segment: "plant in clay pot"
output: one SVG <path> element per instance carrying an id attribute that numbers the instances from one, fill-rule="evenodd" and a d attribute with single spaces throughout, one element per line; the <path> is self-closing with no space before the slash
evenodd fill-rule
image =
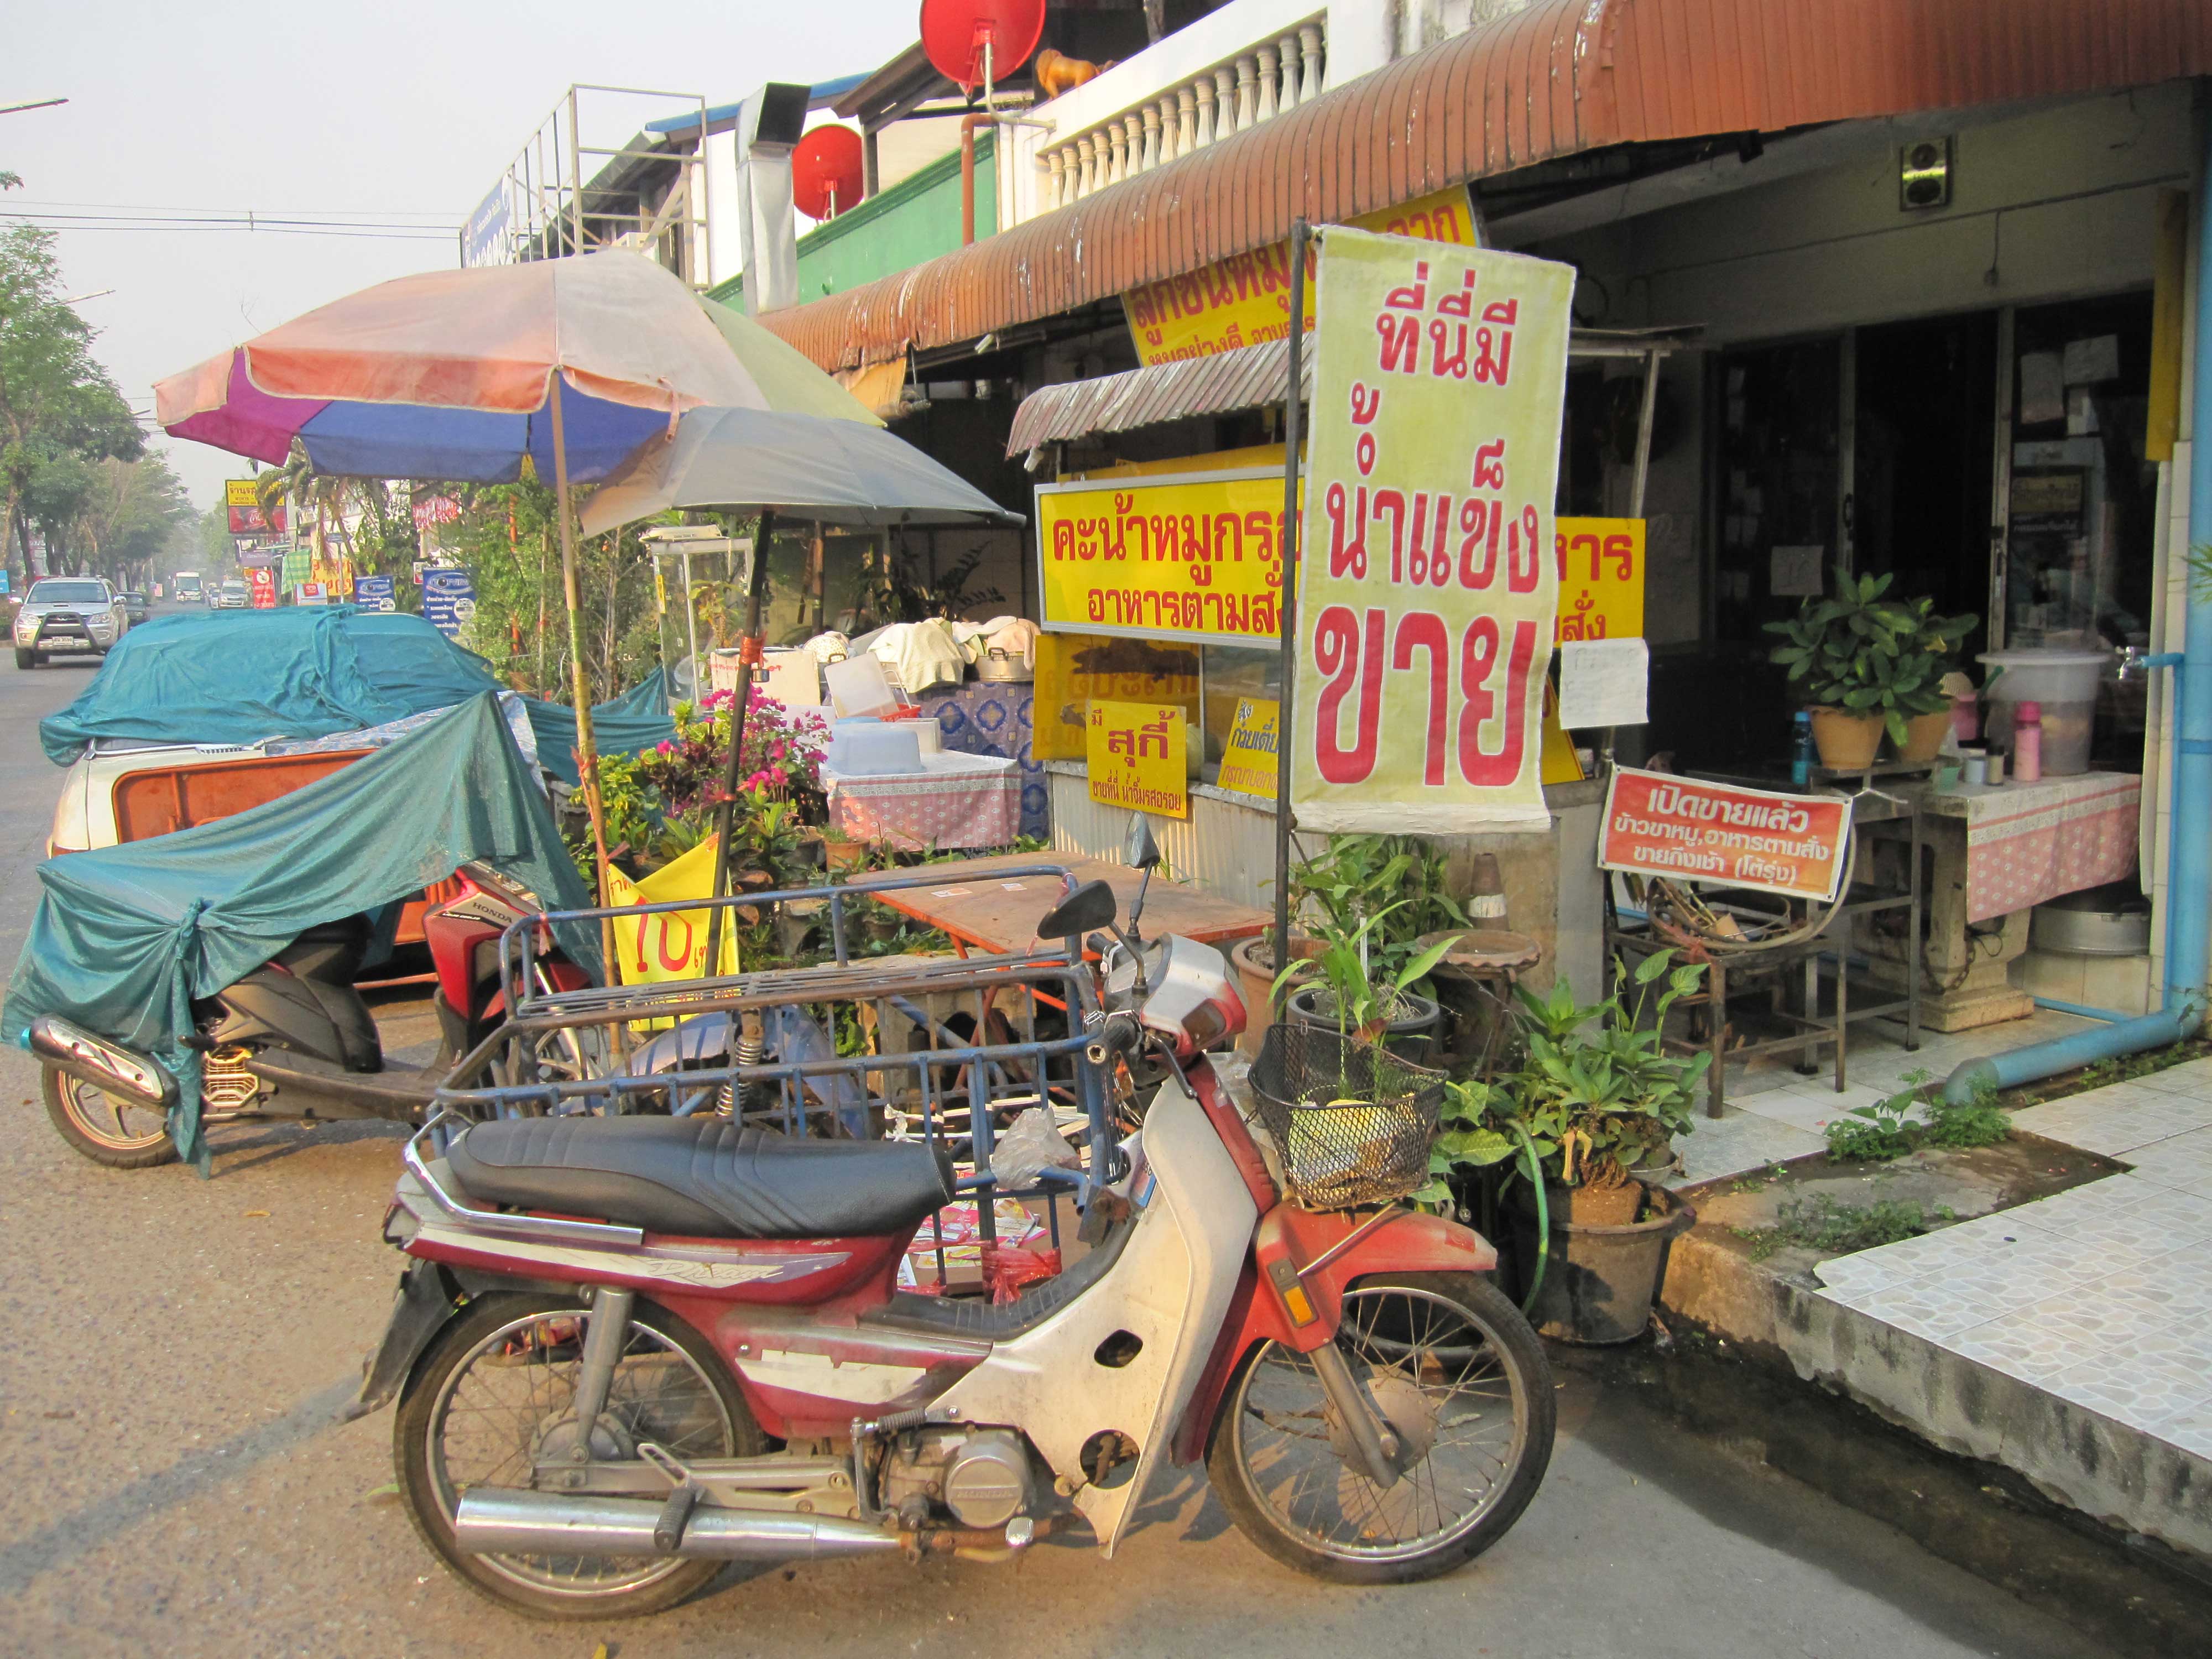
<path id="1" fill-rule="evenodd" d="M 1804 599 L 1796 619 L 1765 624 L 1785 641 L 1770 653 L 1811 700 L 1814 735 L 1824 765 L 1842 770 L 1872 764 L 1885 732 L 1905 755 L 1941 743 L 1942 724 L 1925 718 L 1948 712 L 1949 700 L 1940 685 L 1953 653 L 1978 619 L 1970 615 L 1948 618 L 1936 615 L 1929 599 L 1901 601 L 1887 599 L 1893 575 L 1855 577 L 1839 565 L 1835 570 L 1835 597 Z"/>
<path id="2" fill-rule="evenodd" d="M 1621 1225 L 1634 1221 L 1644 1191 L 1632 1175 L 1693 1122 L 1693 1102 L 1711 1054 L 1684 1059 L 1665 1054 L 1662 1040 L 1668 1011 L 1680 998 L 1695 991 L 1705 970 L 1701 964 L 1674 965 L 1673 952 L 1662 951 L 1644 958 L 1631 976 L 1614 965 L 1619 990 L 1595 1005 L 1579 1006 L 1564 977 L 1544 997 L 1516 986 L 1526 1057 L 1504 1085 L 1516 1101 L 1512 1118 L 1527 1132 L 1545 1176 L 1553 1212 L 1574 1220 Z M 1632 1002 L 1623 999 L 1629 984 L 1636 988 Z"/>

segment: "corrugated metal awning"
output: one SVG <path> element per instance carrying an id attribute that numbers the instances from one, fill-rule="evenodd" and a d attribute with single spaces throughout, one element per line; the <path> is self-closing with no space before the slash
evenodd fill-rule
<path id="1" fill-rule="evenodd" d="M 1006 453 L 1011 457 L 1054 441 L 1066 441 L 1189 417 L 1231 412 L 1283 401 L 1288 379 L 1288 341 L 1279 340 L 1212 355 L 1040 388 L 1024 399 L 1014 416 Z M 1310 396 L 1315 353 L 1304 354 L 1301 396 Z"/>
<path id="2" fill-rule="evenodd" d="M 1053 442 L 1064 442 L 1186 418 L 1234 412 L 1283 402 L 1288 372 L 1288 341 L 1277 340 L 1196 358 L 1152 365 L 1125 372 L 1043 387 L 1026 396 L 1014 416 L 1006 452 L 1011 458 Z M 1575 330 L 1571 337 L 1570 357 L 1640 356 L 1651 352 L 1666 353 L 1696 335 L 1696 329 L 1669 328 L 1628 331 Z M 1301 396 L 1310 397 L 1315 353 L 1303 355 Z"/>
<path id="3" fill-rule="evenodd" d="M 957 343 L 1091 303 L 1285 240 L 1295 218 L 1337 223 L 1439 189 L 1590 149 L 2105 91 L 2212 72 L 2212 7 L 2195 0 L 1535 0 L 1520 11 L 1414 53 L 1252 129 L 957 251 L 865 286 L 760 319 L 830 370 Z"/>

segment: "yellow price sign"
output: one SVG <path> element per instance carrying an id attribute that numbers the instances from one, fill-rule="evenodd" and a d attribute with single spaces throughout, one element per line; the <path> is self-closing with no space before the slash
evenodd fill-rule
<path id="1" fill-rule="evenodd" d="M 1170 703 L 1100 702 L 1091 702 L 1087 717 L 1089 793 L 1093 803 L 1177 817 L 1188 817 L 1189 811 L 1187 764 L 1187 721 L 1182 707 Z"/>
<path id="2" fill-rule="evenodd" d="M 1638 519 L 1560 518 L 1556 522 L 1554 544 L 1559 583 L 1555 641 L 1642 637 L 1644 629 L 1646 523 Z"/>
<path id="3" fill-rule="evenodd" d="M 1240 698 L 1217 778 L 1218 787 L 1272 801 L 1278 798 L 1278 742 L 1279 728 L 1279 703 L 1273 700 Z"/>
<path id="4" fill-rule="evenodd" d="M 700 909 L 664 912 L 631 919 L 614 918 L 612 928 L 620 978 L 623 983 L 640 984 L 707 977 L 710 913 Z M 682 856 L 634 884 L 614 868 L 607 871 L 611 904 L 620 907 L 661 903 L 707 896 L 712 884 L 715 839 L 711 836 Z M 721 975 L 738 972 L 735 918 L 726 915 L 721 941 Z M 672 1018 L 636 1023 L 646 1030 L 673 1024 Z"/>

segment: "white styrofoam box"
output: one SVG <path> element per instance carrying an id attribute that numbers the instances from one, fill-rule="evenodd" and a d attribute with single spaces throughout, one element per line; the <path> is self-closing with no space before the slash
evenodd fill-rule
<path id="1" fill-rule="evenodd" d="M 835 723 L 824 763 L 829 769 L 845 777 L 859 777 L 915 774 L 923 770 L 919 734 L 915 721 L 885 722 L 871 720 L 841 720 Z"/>
<path id="2" fill-rule="evenodd" d="M 823 702 L 820 664 L 811 652 L 802 647 L 780 648 L 764 650 L 762 664 L 765 677 L 760 683 L 771 698 L 794 709 L 817 710 Z"/>
<path id="3" fill-rule="evenodd" d="M 824 665 L 823 672 L 828 685 L 830 702 L 836 717 L 882 714 L 898 705 L 881 663 L 871 654 L 862 653 Z"/>

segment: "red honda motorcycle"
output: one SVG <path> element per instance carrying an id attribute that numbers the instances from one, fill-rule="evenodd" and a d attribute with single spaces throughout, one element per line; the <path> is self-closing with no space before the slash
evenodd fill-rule
<path id="1" fill-rule="evenodd" d="M 1370 1176 L 1407 1192 L 1426 1176 L 1427 1146 L 1376 1142 L 1373 1107 L 1344 1108 L 1358 1061 L 1340 1054 L 1328 1079 L 1291 1079 L 1263 1056 L 1251 1116 L 1207 1051 L 1242 1029 L 1245 1010 L 1218 951 L 1172 935 L 1146 945 L 1116 925 L 1112 890 L 1097 882 L 1069 894 L 1037 930 L 1048 940 L 1112 929 L 1102 984 L 1072 945 L 1030 957 L 915 962 L 862 979 L 863 963 L 692 983 L 685 996 L 742 1013 L 775 998 L 882 992 L 919 1007 L 964 975 L 1002 1003 L 1032 990 L 1066 1000 L 1067 1030 L 1019 1043 L 884 1045 L 862 1059 L 729 1066 L 687 1080 L 739 1106 L 720 1115 L 487 1119 L 465 1086 L 441 1094 L 479 1121 L 432 1122 L 410 1143 L 386 1236 L 410 1258 L 388 1332 L 369 1364 L 356 1415 L 396 1398 L 395 1455 L 404 1502 L 420 1534 L 463 1580 L 502 1605 L 545 1618 L 598 1618 L 661 1610 L 704 1586 L 725 1563 L 878 1554 L 1006 1559 L 1078 1516 L 1110 1557 L 1158 1468 L 1201 1461 L 1239 1529 L 1279 1561 L 1324 1578 L 1376 1584 L 1447 1572 L 1494 1543 L 1520 1516 L 1545 1474 L 1555 1428 L 1553 1384 L 1534 1333 L 1491 1279 L 1496 1252 L 1463 1225 L 1355 1194 Z M 1004 1303 L 900 1287 L 943 1206 L 990 1195 L 994 1090 L 1097 1102 L 1139 1055 L 1166 1073 L 1133 1133 L 1094 1139 L 1087 1169 L 1055 1172 L 1079 1204 L 1087 1254 Z M 974 1107 L 965 1142 L 950 1117 L 909 1140 L 786 1138 L 745 1119 L 748 1097 L 804 1116 L 814 1086 L 838 1064 L 866 1068 L 878 1087 Z M 598 991 L 520 1001 L 516 1024 L 635 1015 Z M 1353 1207 L 1308 1208 L 1287 1196 L 1331 1191 Z M 664 1078 L 600 1079 L 592 1088 L 672 1087 Z"/>
<path id="2" fill-rule="evenodd" d="M 422 921 L 439 982 L 434 1002 L 441 1030 L 441 1054 L 423 1069 L 388 1065 L 371 1011 L 355 983 L 372 939 L 369 918 L 359 915 L 308 929 L 272 958 L 195 1008 L 196 1030 L 186 1043 L 202 1054 L 203 1123 L 274 1118 L 322 1121 L 366 1117 L 417 1124 L 453 1058 L 474 1048 L 504 1020 L 507 1001 L 497 961 L 504 931 L 543 913 L 538 896 L 481 863 L 460 868 Z M 50 1015 L 32 1023 L 29 1044 L 41 1061 L 45 1100 L 52 1124 L 76 1152 L 110 1168 L 150 1168 L 176 1158 L 166 1119 L 177 1097 L 177 1082 L 158 1060 Z M 582 1077 L 595 1057 L 574 1032 L 555 1038 L 539 1061 Z M 547 989 L 573 989 L 588 982 L 580 968 L 554 953 L 533 963 L 537 982 Z"/>

